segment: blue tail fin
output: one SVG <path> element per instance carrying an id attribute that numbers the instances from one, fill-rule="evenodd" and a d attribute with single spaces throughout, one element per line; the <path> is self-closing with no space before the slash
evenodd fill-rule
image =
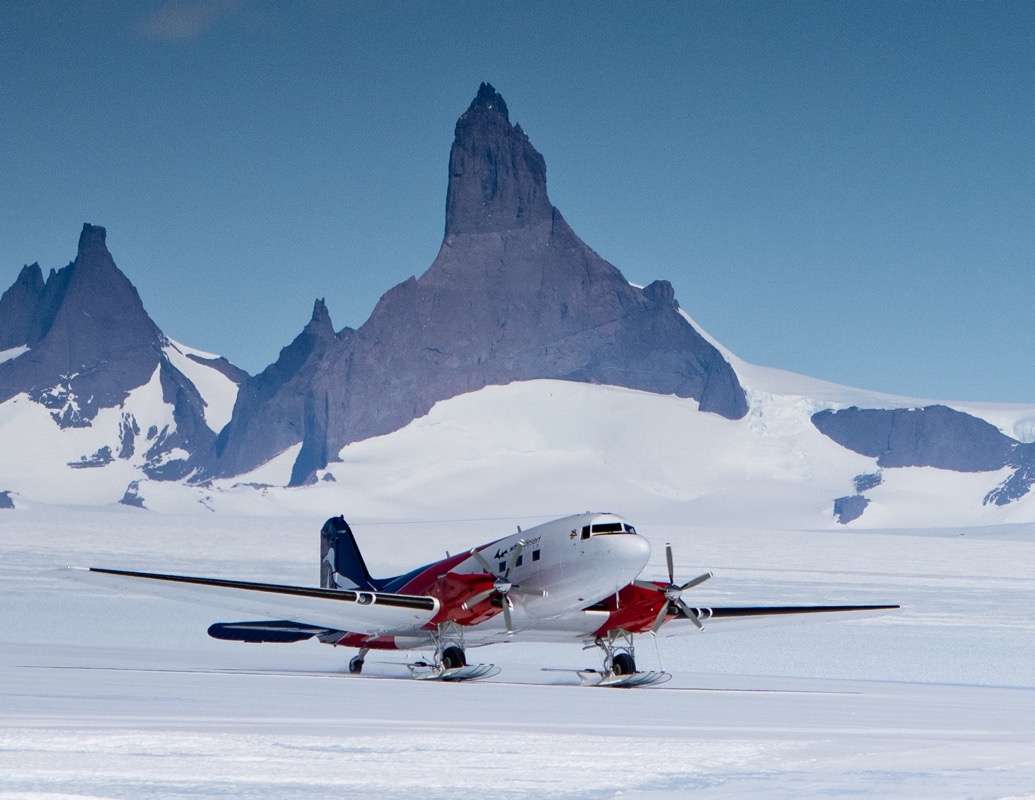
<path id="1" fill-rule="evenodd" d="M 359 589 L 376 592 L 377 587 L 370 575 L 356 543 L 353 533 L 342 515 L 328 520 L 321 529 L 321 587 L 337 589 Z"/>

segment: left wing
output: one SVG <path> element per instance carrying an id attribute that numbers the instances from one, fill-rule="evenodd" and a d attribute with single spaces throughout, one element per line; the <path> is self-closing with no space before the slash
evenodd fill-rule
<path id="1" fill-rule="evenodd" d="M 400 633 L 420 629 L 438 613 L 441 604 L 435 597 L 391 593 L 302 587 L 219 579 L 95 568 L 67 567 L 67 576 L 75 580 L 101 584 L 179 600 L 185 600 L 273 619 L 289 619 L 318 627 L 370 635 Z"/>
<path id="2" fill-rule="evenodd" d="M 809 619 L 829 615 L 841 618 L 876 616 L 902 608 L 898 605 L 827 605 L 805 606 L 762 606 L 695 608 L 674 603 L 669 606 L 666 628 L 673 623 L 688 621 L 701 629 L 706 622 L 757 622 L 794 621 L 803 622 Z M 671 629 L 669 633 L 677 633 Z"/>

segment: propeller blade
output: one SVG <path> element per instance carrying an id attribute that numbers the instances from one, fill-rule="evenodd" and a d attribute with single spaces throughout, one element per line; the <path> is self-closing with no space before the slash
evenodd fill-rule
<path id="1" fill-rule="evenodd" d="M 486 599 L 495 592 L 495 587 L 481 592 L 480 592 L 467 600 L 462 604 L 462 609 L 467 610 Z"/>
<path id="2" fill-rule="evenodd" d="M 702 574 L 678 587 L 679 591 L 682 591 L 699 585 L 714 576 L 710 571 L 709 573 Z"/>
<path id="3" fill-rule="evenodd" d="M 663 587 L 659 587 L 657 583 L 638 579 L 633 581 L 633 584 L 638 587 L 644 589 L 656 591 L 663 591 Z"/>
<path id="4" fill-rule="evenodd" d="M 666 543 L 666 556 L 668 571 L 669 583 L 670 585 L 674 584 L 674 574 L 673 553 L 672 548 L 670 543 Z"/>
<path id="5" fill-rule="evenodd" d="M 652 633 L 657 633 L 665 622 L 666 621 L 669 608 L 669 603 L 667 601 L 661 605 L 657 618 L 651 628 Z"/>
<path id="6" fill-rule="evenodd" d="M 681 598 L 678 598 L 674 601 L 683 612 L 686 617 L 693 623 L 698 630 L 703 630 L 704 626 L 700 620 L 696 610 L 689 607 Z"/>
<path id="7" fill-rule="evenodd" d="M 511 610 L 513 604 L 508 596 L 504 595 L 503 598 L 502 608 L 506 630 L 511 635 L 514 631 Z"/>
<path id="8" fill-rule="evenodd" d="M 485 570 L 486 572 L 494 577 L 497 577 L 497 572 L 493 567 L 477 549 L 472 549 L 470 552 L 471 554 Z"/>

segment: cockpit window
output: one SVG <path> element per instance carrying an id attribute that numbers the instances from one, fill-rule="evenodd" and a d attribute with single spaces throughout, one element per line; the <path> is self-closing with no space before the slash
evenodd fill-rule
<path id="1" fill-rule="evenodd" d="M 635 534 L 636 532 L 635 528 L 633 526 L 626 523 L 624 526 L 626 532 L 629 533 Z"/>
<path id="2" fill-rule="evenodd" d="M 616 523 L 596 524 L 592 525 L 592 534 L 604 534 L 621 533 L 625 532 L 624 528 L 629 527 L 617 522 Z"/>

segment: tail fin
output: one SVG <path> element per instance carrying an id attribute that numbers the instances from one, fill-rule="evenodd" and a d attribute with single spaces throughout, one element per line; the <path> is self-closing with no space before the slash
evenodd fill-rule
<path id="1" fill-rule="evenodd" d="M 321 530 L 321 587 L 336 589 L 361 589 L 376 592 L 376 586 L 368 571 L 351 530 L 343 516 L 328 519 Z"/>

